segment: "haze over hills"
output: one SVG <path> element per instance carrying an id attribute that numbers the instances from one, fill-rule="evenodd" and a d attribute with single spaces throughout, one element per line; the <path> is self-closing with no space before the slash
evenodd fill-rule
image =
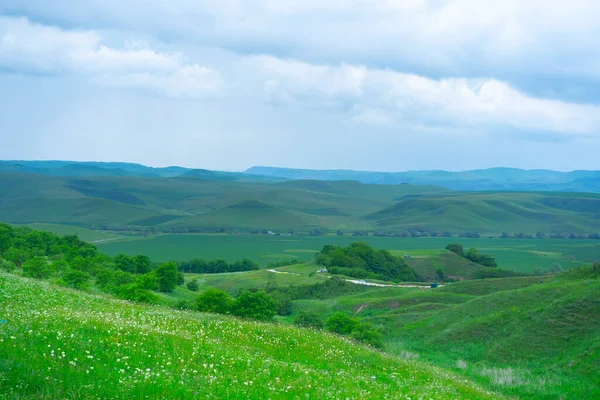
<path id="1" fill-rule="evenodd" d="M 477 190 L 546 191 L 600 192 L 600 171 L 579 171 L 563 172 L 547 170 L 525 170 L 513 168 L 495 168 L 456 172 L 440 170 L 396 172 L 375 172 L 344 170 L 320 170 L 298 169 L 256 166 L 246 170 L 245 173 L 291 179 L 340 180 L 355 180 L 363 183 L 378 184 L 424 184 L 437 185 L 456 190 Z"/>
<path id="2" fill-rule="evenodd" d="M 300 169 L 254 166 L 242 172 L 215 171 L 174 166 L 156 168 L 133 163 L 115 162 L 35 161 L 0 161 L 0 172 L 9 172 L 71 177 L 126 176 L 149 177 L 191 177 L 208 180 L 281 182 L 289 180 L 350 181 L 372 184 L 391 185 L 404 184 L 441 186 L 452 190 L 473 191 L 501 190 L 506 191 L 558 191 L 600 193 L 600 170 L 582 170 L 567 172 L 547 170 L 527 170 L 512 168 L 495 168 L 455 172 L 440 170 L 434 170 L 395 172 L 377 172 L 345 170 L 322 170 Z"/>
<path id="3" fill-rule="evenodd" d="M 364 231 L 403 232 L 417 230 L 430 232 L 441 231 L 459 232 L 472 231 L 488 234 L 525 232 L 529 234 L 563 232 L 587 234 L 600 231 L 600 195 L 591 193 L 493 191 L 455 191 L 436 185 L 367 183 L 356 180 L 294 180 L 303 176 L 279 177 L 258 174 L 267 170 L 250 170 L 256 174 L 185 169 L 180 167 L 154 168 L 125 163 L 74 163 L 63 161 L 0 162 L 0 220 L 12 223 L 53 223 L 95 227 L 154 228 L 167 231 L 262 230 L 296 231 L 307 232 L 312 229 L 347 232 Z M 535 173 L 547 182 L 559 180 L 559 176 L 594 176 L 586 171 L 563 173 L 499 169 L 458 173 L 440 172 L 440 176 L 460 175 L 470 178 L 469 184 L 476 188 L 477 176 L 503 175 L 509 180 Z M 364 172 L 338 171 L 327 178 L 357 177 Z M 433 182 L 432 177 L 423 171 L 423 182 Z"/>

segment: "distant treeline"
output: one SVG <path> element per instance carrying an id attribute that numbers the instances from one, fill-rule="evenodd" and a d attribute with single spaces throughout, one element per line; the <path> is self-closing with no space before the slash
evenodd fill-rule
<path id="1" fill-rule="evenodd" d="M 195 273 L 215 273 L 238 272 L 256 270 L 260 268 L 258 264 L 248 259 L 244 259 L 236 261 L 230 264 L 223 259 L 219 259 L 210 261 L 206 261 L 202 259 L 197 258 L 187 262 L 182 262 L 178 263 L 180 272 Z"/>
<path id="2" fill-rule="evenodd" d="M 534 234 L 521 232 L 515 233 L 503 232 L 499 235 L 486 234 L 476 231 L 463 231 L 459 232 L 443 230 L 412 228 L 402 231 L 368 231 L 364 230 L 356 231 L 330 231 L 320 228 L 312 228 L 306 231 L 298 231 L 293 229 L 277 232 L 266 229 L 243 229 L 209 228 L 186 227 L 182 228 L 156 227 L 130 226 L 88 225 L 79 225 L 85 228 L 95 230 L 122 232 L 128 232 L 133 234 L 146 236 L 160 233 L 173 234 L 192 234 L 196 233 L 213 234 L 241 234 L 287 236 L 322 236 L 332 233 L 342 236 L 365 237 L 369 236 L 382 237 L 412 238 L 427 237 L 452 237 L 475 238 L 492 238 L 496 237 L 518 239 L 543 239 L 547 238 L 556 239 L 581 239 L 600 240 L 600 233 L 566 232 L 554 232 L 550 233 L 538 232 Z"/>

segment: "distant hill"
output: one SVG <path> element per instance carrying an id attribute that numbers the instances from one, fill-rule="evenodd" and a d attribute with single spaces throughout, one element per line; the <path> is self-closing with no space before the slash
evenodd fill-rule
<path id="1" fill-rule="evenodd" d="M 600 196 L 586 197 L 589 195 L 582 194 L 577 197 L 571 194 L 566 196 L 560 193 L 549 195 L 537 193 L 491 192 L 458 194 L 452 193 L 425 197 L 404 199 L 392 206 L 372 214 L 367 217 L 374 225 L 383 229 L 400 229 L 409 227 L 430 228 L 455 231 L 467 226 L 476 231 L 516 232 L 518 227 L 527 227 L 528 232 L 574 232 L 599 229 L 600 225 Z"/>
<path id="2" fill-rule="evenodd" d="M 489 169 L 455 172 L 439 170 L 396 172 L 376 172 L 341 170 L 321 170 L 295 169 L 257 166 L 247 169 L 245 173 L 267 176 L 274 176 L 294 180 L 300 179 L 325 180 L 337 181 L 342 180 L 355 180 L 363 183 L 378 184 L 403 184 L 436 185 L 455 190 L 479 191 L 484 190 L 525 191 L 556 191 L 589 192 L 600 193 L 600 171 L 582 171 L 562 172 L 547 170 L 526 170 L 511 168 L 493 168 Z"/>
<path id="3" fill-rule="evenodd" d="M 444 230 L 453 232 L 476 231 L 483 234 L 516 233 L 556 232 L 587 233 L 600 232 L 600 194 L 555 192 L 516 192 L 512 191 L 460 192 L 433 185 L 399 185 L 367 184 L 356 181 L 280 180 L 275 178 L 243 174 L 193 169 L 174 177 L 131 176 L 123 166 L 112 169 L 113 175 L 83 176 L 62 176 L 55 171 L 96 171 L 95 166 L 57 164 L 53 164 L 55 174 L 35 174 L 18 171 L 0 171 L 0 221 L 12 223 L 55 223 L 85 226 L 130 228 L 134 227 L 187 230 L 201 229 L 288 230 L 306 231 L 313 228 L 350 233 L 358 231 L 402 232 L 418 230 L 430 232 Z"/>

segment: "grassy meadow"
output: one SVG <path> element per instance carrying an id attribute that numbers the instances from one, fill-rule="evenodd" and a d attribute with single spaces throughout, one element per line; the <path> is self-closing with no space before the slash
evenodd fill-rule
<path id="1" fill-rule="evenodd" d="M 231 261 L 243 258 L 249 258 L 264 266 L 270 262 L 288 260 L 308 261 L 326 244 L 340 245 L 344 246 L 356 241 L 364 241 L 376 248 L 390 250 L 399 255 L 408 254 L 417 258 L 426 258 L 430 266 L 439 263 L 442 268 L 447 261 L 438 259 L 441 252 L 448 243 L 461 243 L 466 249 L 474 247 L 495 257 L 500 268 L 529 273 L 539 268 L 549 268 L 556 262 L 566 269 L 582 265 L 600 259 L 600 242 L 593 240 L 545 239 L 493 239 L 481 238 L 477 239 L 461 238 L 403 238 L 336 236 L 321 236 L 317 237 L 301 236 L 231 235 L 180 234 L 182 235 L 160 235 L 147 238 L 129 238 L 123 241 L 110 241 L 97 243 L 100 250 L 112 256 L 121 253 L 132 255 L 145 254 L 157 261 L 185 261 L 196 257 L 208 259 L 222 258 Z"/>
<path id="2" fill-rule="evenodd" d="M 334 335 L 286 326 L 243 321 L 227 317 L 172 310 L 157 306 L 144 306 L 54 287 L 44 282 L 34 281 L 0 273 L 0 315 L 9 322 L 0 326 L 0 393 L 10 399 L 169 398 L 246 398 L 383 399 L 431 398 L 442 399 L 499 399 L 502 395 L 486 389 L 459 376 L 414 360 L 408 360 L 382 353 Z"/>

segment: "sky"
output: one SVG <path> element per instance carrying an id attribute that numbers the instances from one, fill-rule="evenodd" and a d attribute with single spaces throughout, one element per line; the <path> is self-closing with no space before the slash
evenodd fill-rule
<path id="1" fill-rule="evenodd" d="M 301 0 L 174 0 L 166 1 L 144 0 L 1 0 L 0 5 L 0 159 L 52 159 L 136 162 L 154 166 L 172 165 L 234 171 L 257 165 L 303 168 L 396 171 L 433 169 L 462 170 L 503 166 L 530 169 L 544 168 L 557 170 L 600 169 L 600 3 L 596 0 Z"/>

